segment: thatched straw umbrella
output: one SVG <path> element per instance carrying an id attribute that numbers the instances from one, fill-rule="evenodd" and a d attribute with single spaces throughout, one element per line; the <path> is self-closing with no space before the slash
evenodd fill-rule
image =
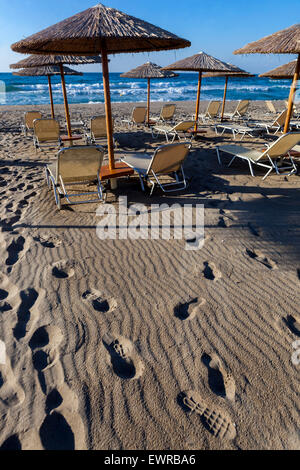
<path id="1" fill-rule="evenodd" d="M 259 75 L 259 77 L 264 77 L 272 79 L 291 79 L 294 77 L 297 63 L 297 59 L 283 65 L 264 73 Z"/>
<path id="2" fill-rule="evenodd" d="M 178 75 L 171 71 L 164 70 L 159 66 L 151 62 L 148 62 L 126 73 L 121 74 L 121 77 L 127 78 L 142 79 L 147 79 L 148 87 L 147 86 L 148 91 L 147 96 L 147 123 L 149 126 L 150 116 L 150 79 L 158 79 L 171 78 L 178 77 Z"/>
<path id="3" fill-rule="evenodd" d="M 108 54 L 178 49 L 191 46 L 190 42 L 160 28 L 114 9 L 100 4 L 90 8 L 21 41 L 12 45 L 14 51 L 23 53 L 54 54 L 71 54 L 80 55 L 101 53 L 105 102 L 108 143 L 109 165 L 111 173 L 115 177 L 115 168 L 113 144 L 113 133 L 108 65 Z"/>
<path id="4" fill-rule="evenodd" d="M 286 134 L 289 130 L 289 125 L 293 110 L 293 103 L 300 71 L 300 24 L 297 24 L 290 27 L 263 38 L 257 41 L 250 43 L 242 48 L 234 51 L 234 54 L 243 54 L 258 53 L 265 54 L 269 53 L 276 54 L 298 54 L 298 57 L 296 65 L 289 97 L 287 117 L 284 128 Z"/>
<path id="5" fill-rule="evenodd" d="M 203 76 L 204 78 L 213 77 L 211 78 L 220 77 L 225 77 L 225 83 L 223 99 L 221 115 L 221 123 L 223 120 L 227 93 L 228 81 L 229 77 L 246 78 L 251 77 L 255 76 L 254 75 L 242 70 L 243 69 L 238 69 L 241 71 L 239 72 L 230 72 L 232 73 L 226 72 L 216 72 L 204 73 Z"/>
<path id="6" fill-rule="evenodd" d="M 51 54 L 47 55 L 32 55 L 29 57 L 14 64 L 9 65 L 11 69 L 27 68 L 49 66 L 58 66 L 60 71 L 61 79 L 65 110 L 67 127 L 68 135 L 70 139 L 72 135 L 70 116 L 66 88 L 64 72 L 63 64 L 75 65 L 92 64 L 97 63 L 101 63 L 101 58 L 97 55 L 88 57 L 82 56 L 60 55 L 56 55 Z"/>
<path id="7" fill-rule="evenodd" d="M 17 72 L 13 72 L 13 76 L 20 76 L 24 77 L 35 76 L 46 76 L 48 80 L 49 91 L 51 108 L 51 114 L 53 119 L 55 118 L 53 98 L 52 90 L 51 77 L 54 76 L 60 75 L 60 68 L 57 66 L 44 66 L 42 67 L 35 67 L 23 69 Z M 79 76 L 83 75 L 83 74 L 72 69 L 64 66 L 64 75 L 73 75 Z"/>
<path id="8" fill-rule="evenodd" d="M 203 72 L 237 72 L 241 69 L 232 65 L 221 61 L 203 52 L 199 52 L 199 53 L 185 59 L 176 62 L 164 68 L 166 70 L 190 71 L 199 72 L 198 85 L 196 106 L 195 121 L 196 121 L 195 128 L 195 132 L 197 132 L 200 100 L 201 87 L 202 75 Z"/>

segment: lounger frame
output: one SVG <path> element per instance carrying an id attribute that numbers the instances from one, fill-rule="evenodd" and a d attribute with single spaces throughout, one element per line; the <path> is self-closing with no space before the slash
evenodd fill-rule
<path id="1" fill-rule="evenodd" d="M 141 186 L 143 192 L 145 192 L 145 183 L 148 182 L 151 184 L 150 197 L 152 196 L 154 189 L 157 184 L 164 193 L 168 193 L 180 191 L 185 190 L 187 186 L 187 183 L 183 167 L 184 162 L 186 159 L 192 146 L 191 142 L 186 142 L 182 143 L 169 144 L 161 146 L 156 149 L 152 158 L 150 161 L 148 168 L 146 172 L 141 171 L 140 169 L 132 165 L 124 158 L 120 159 L 123 161 L 134 170 L 138 174 Z M 170 173 L 162 172 L 155 172 L 152 167 L 159 152 L 168 148 L 173 149 L 177 147 L 182 145 L 186 146 L 187 150 L 186 154 L 179 167 L 177 171 L 171 171 Z M 162 175 L 166 175 L 171 174 L 175 177 L 175 182 L 169 183 L 162 183 L 159 178 Z"/>
<path id="2" fill-rule="evenodd" d="M 41 118 L 43 119 L 38 119 L 34 120 L 33 124 L 34 128 L 33 127 L 34 132 L 33 137 L 33 144 L 37 152 L 38 149 L 41 150 L 44 148 L 55 147 L 62 148 L 63 144 L 60 137 L 60 125 L 58 121 L 58 120 L 51 118 Z M 56 123 L 57 135 L 57 137 L 52 139 L 40 139 L 40 136 L 36 134 L 36 126 L 38 126 L 40 122 L 41 123 L 47 123 L 45 122 L 52 123 Z"/>
<path id="3" fill-rule="evenodd" d="M 69 205 L 76 205 L 90 203 L 103 202 L 104 199 L 103 194 L 103 189 L 100 177 L 100 172 L 103 159 L 104 155 L 104 149 L 99 146 L 77 146 L 75 147 L 69 147 L 61 149 L 58 153 L 57 158 L 57 164 L 58 166 L 58 161 L 63 153 L 70 151 L 74 151 L 79 152 L 81 148 L 81 150 L 94 148 L 95 149 L 102 153 L 101 162 L 99 169 L 96 176 L 97 180 L 97 191 L 93 191 L 85 193 L 75 193 L 69 194 L 67 190 L 67 186 L 72 186 L 86 183 L 91 181 L 91 178 L 86 179 L 78 180 L 74 182 L 65 182 L 61 174 L 59 174 L 58 169 L 56 170 L 57 174 L 55 176 L 52 172 L 50 167 L 46 165 L 45 171 L 47 184 L 49 188 L 53 188 L 56 205 L 59 210 L 61 209 L 61 199 L 65 198 Z M 99 197 L 96 199 L 90 199 L 82 201 L 72 201 L 71 199 L 76 197 L 85 196 L 90 196 L 92 195 L 96 195 Z"/>
<path id="4" fill-rule="evenodd" d="M 158 137 L 158 135 L 162 134 L 165 136 L 167 143 L 173 143 L 177 137 L 180 142 L 181 140 L 180 132 L 184 135 L 185 140 L 194 138 L 193 137 L 189 132 L 187 131 L 195 126 L 195 121 L 181 121 L 181 122 L 172 127 L 173 126 L 156 126 L 152 127 L 152 136 L 154 139 Z M 170 142 L 169 137 L 171 137 L 171 141 Z"/>
<path id="5" fill-rule="evenodd" d="M 229 168 L 237 157 L 248 162 L 249 167 L 251 176 L 254 177 L 253 165 L 255 165 L 269 169 L 262 179 L 265 180 L 274 169 L 277 175 L 287 175 L 289 176 L 297 172 L 297 167 L 290 153 L 291 148 L 290 146 L 289 150 L 284 151 L 284 155 L 275 157 L 273 157 L 269 154 L 274 150 L 274 146 L 279 145 L 282 139 L 284 139 L 289 135 L 298 135 L 299 141 L 300 143 L 300 133 L 289 133 L 281 136 L 271 145 L 263 152 L 261 152 L 261 156 L 255 160 L 238 152 L 238 147 L 236 154 L 231 150 L 226 151 L 226 146 L 222 147 L 216 147 L 217 156 L 219 164 L 222 165 L 220 154 L 220 151 L 227 153 L 233 156 L 228 165 Z M 284 158 L 288 158 L 290 165 L 282 166 L 277 165 L 283 162 Z M 286 173 L 283 173 L 287 170 L 291 170 Z M 293 146 L 297 145 L 297 143 L 294 143 Z"/>

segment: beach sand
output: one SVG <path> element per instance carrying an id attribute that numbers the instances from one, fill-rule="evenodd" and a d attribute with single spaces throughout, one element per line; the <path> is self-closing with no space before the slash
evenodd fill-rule
<path id="1" fill-rule="evenodd" d="M 142 193 L 137 177 L 121 181 L 116 192 L 108 191 L 107 202 L 117 207 L 118 195 L 128 196 L 128 204 L 205 204 L 205 243 L 200 251 L 185 250 L 185 240 L 99 240 L 96 234 L 98 204 L 68 207 L 60 212 L 56 210 L 53 194 L 44 183 L 44 164 L 55 158 L 55 151 L 35 152 L 30 138 L 24 138 L 19 131 L 24 108 L 2 106 L 0 112 L 0 193 L 1 215 L 0 238 L 1 271 L 0 276 L 0 338 L 6 345 L 6 364 L 0 364 L 0 449 L 105 449 L 109 450 L 300 449 L 299 410 L 299 367 L 294 360 L 300 338 L 300 315 L 299 176 L 271 176 L 262 182 L 263 171 L 255 169 L 256 176 L 252 179 L 246 164 L 237 161 L 230 168 L 218 165 L 214 145 L 233 142 L 231 134 L 216 136 L 212 130 L 195 142 L 185 166 L 190 187 L 184 192 L 165 197 L 158 189 L 150 200 Z M 153 140 L 150 132 L 141 130 L 128 131 L 117 121 L 116 132 L 118 152 L 152 150 L 165 141 Z M 71 105 L 71 116 L 87 118 L 104 112 L 104 105 Z M 177 106 L 177 118 L 192 116 L 195 104 L 179 102 Z M 115 118 L 129 117 L 131 104 L 112 104 Z M 245 137 L 241 144 L 261 150 L 266 139 Z M 252 102 L 251 115 L 261 119 L 266 111 L 264 102 Z M 153 103 L 151 112 L 158 114 L 162 103 Z M 63 123 L 63 106 L 56 106 L 59 118 Z M 35 106 L 48 115 L 49 106 Z M 228 102 L 227 110 L 232 111 L 237 103 Z"/>

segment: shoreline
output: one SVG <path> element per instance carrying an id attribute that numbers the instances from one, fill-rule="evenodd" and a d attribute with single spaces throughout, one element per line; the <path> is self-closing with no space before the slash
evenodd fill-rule
<path id="1" fill-rule="evenodd" d="M 196 101 L 196 96 L 194 100 L 180 100 L 158 101 L 151 101 L 151 107 L 163 106 L 164 104 L 169 103 L 175 104 L 179 106 L 190 106 L 195 105 Z M 15 105 L 0 104 L 0 109 L 5 111 L 11 109 L 9 108 L 15 109 L 20 108 L 45 107 L 49 105 L 45 104 L 23 105 L 19 104 Z M 143 105 L 147 104 L 147 100 L 143 101 L 139 101 L 115 102 L 117 101 L 112 102 L 112 106 L 132 106 Z M 104 102 L 78 103 L 70 103 L 69 101 L 69 105 L 73 107 L 86 106 L 104 106 Z M 267 99 L 263 99 L 249 100 L 252 104 L 265 102 Z M 277 100 L 271 100 L 279 105 L 284 104 L 286 100 L 279 99 Z M 206 99 L 200 101 L 200 105 L 206 105 L 212 100 Z M 234 100 L 226 99 L 226 103 L 236 103 L 240 100 Z M 55 107 L 62 107 L 65 105 L 62 103 L 54 104 Z M 223 99 L 215 99 L 218 101 L 223 101 Z"/>

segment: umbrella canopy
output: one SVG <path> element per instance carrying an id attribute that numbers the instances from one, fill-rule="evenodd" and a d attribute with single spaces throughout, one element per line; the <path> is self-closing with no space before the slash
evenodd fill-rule
<path id="1" fill-rule="evenodd" d="M 297 63 L 297 59 L 283 65 L 264 73 L 259 75 L 259 77 L 265 77 L 273 79 L 292 79 L 294 76 L 296 68 Z"/>
<path id="2" fill-rule="evenodd" d="M 196 122 L 195 127 L 195 132 L 197 132 L 199 112 L 200 99 L 202 72 L 239 72 L 242 70 L 237 67 L 230 64 L 224 62 L 209 55 L 204 52 L 200 52 L 192 56 L 176 62 L 164 68 L 166 70 L 194 71 L 198 71 L 199 75 L 198 80 L 198 86 L 195 118 Z"/>
<path id="3" fill-rule="evenodd" d="M 44 67 L 35 67 L 23 69 L 19 71 L 11 73 L 16 76 L 53 76 L 60 75 L 60 68 L 57 66 L 48 66 Z M 79 72 L 67 67 L 64 67 L 64 75 L 82 76 L 84 74 L 81 72 Z"/>
<path id="4" fill-rule="evenodd" d="M 126 73 L 121 74 L 121 77 L 128 78 L 143 79 L 147 79 L 148 83 L 147 106 L 147 122 L 149 126 L 150 110 L 150 79 L 159 79 L 179 77 L 177 76 L 179 75 L 171 71 L 165 70 L 160 66 L 151 62 L 148 62 Z"/>
<path id="5" fill-rule="evenodd" d="M 112 54 L 124 52 L 140 52 L 175 49 L 189 47 L 191 43 L 163 29 L 112 8 L 99 4 L 60 22 L 11 46 L 14 51 L 23 53 L 54 54 L 101 54 L 102 60 L 103 79 L 107 127 L 109 163 L 112 174 L 115 167 L 113 145 L 113 133 L 108 65 L 108 54 Z"/>
<path id="6" fill-rule="evenodd" d="M 12 45 L 12 49 L 17 52 L 27 53 L 30 49 L 31 53 L 72 54 L 80 55 L 97 53 L 105 46 L 107 53 L 140 52 L 175 49 L 190 46 L 190 42 L 156 26 L 112 8 L 99 4 L 60 22 L 42 31 Z"/>
<path id="7" fill-rule="evenodd" d="M 72 134 L 69 107 L 68 102 L 65 81 L 65 76 L 64 71 L 63 64 L 67 64 L 80 65 L 86 64 L 101 63 L 101 59 L 99 55 L 91 56 L 87 57 L 83 56 L 61 55 L 55 55 L 32 55 L 27 58 L 20 61 L 14 64 L 9 65 L 11 69 L 28 68 L 32 68 L 49 66 L 58 66 L 61 77 L 62 87 L 67 125 L 68 135 L 70 138 Z M 51 90 L 52 116 L 54 119 L 54 112 L 52 94 L 52 90 L 49 77 L 48 79 L 49 85 L 49 90 Z"/>
<path id="8" fill-rule="evenodd" d="M 295 25 L 267 36 L 257 41 L 251 43 L 241 48 L 234 51 L 234 54 L 242 54 L 259 53 L 264 54 L 268 53 L 277 54 L 298 54 L 298 57 L 296 65 L 289 97 L 287 117 L 284 128 L 284 132 L 287 133 L 289 129 L 290 120 L 292 115 L 294 98 L 300 71 L 300 24 L 295 24 Z"/>
<path id="9" fill-rule="evenodd" d="M 171 71 L 165 70 L 160 66 L 151 62 L 148 62 L 128 72 L 121 74 L 121 77 L 130 78 L 137 78 L 152 79 L 159 78 L 157 79 L 165 78 L 169 78 L 176 77 L 179 75 Z"/>
<path id="10" fill-rule="evenodd" d="M 56 55 L 51 54 L 47 55 L 32 55 L 27 58 L 20 61 L 14 64 L 11 64 L 10 67 L 12 69 L 26 68 L 46 66 L 53 66 L 62 64 L 77 65 L 84 65 L 88 64 L 101 63 L 101 58 L 99 55 L 91 56 L 84 56 L 62 55 Z"/>
<path id="11" fill-rule="evenodd" d="M 53 119 L 55 118 L 53 98 L 51 79 L 51 77 L 56 75 L 60 75 L 60 68 L 57 66 L 45 66 L 41 67 L 24 68 L 17 72 L 13 72 L 13 75 L 18 76 L 47 76 L 48 80 L 49 91 L 51 108 L 51 114 Z M 72 69 L 64 66 L 64 75 L 74 75 L 79 76 L 83 75 L 83 74 Z"/>
<path id="12" fill-rule="evenodd" d="M 226 99 L 228 83 L 229 76 L 233 77 L 244 78 L 253 77 L 254 75 L 247 72 L 241 69 L 238 69 L 241 71 L 237 72 L 208 72 L 203 74 L 203 78 L 207 78 L 212 77 L 210 78 L 219 77 L 225 77 L 225 83 L 223 99 L 221 115 L 221 122 L 223 121 L 225 108 Z"/>
<path id="13" fill-rule="evenodd" d="M 239 72 L 242 70 L 237 67 L 222 61 L 201 51 L 193 56 L 178 61 L 168 66 L 164 67 L 164 70 L 192 71 L 211 72 Z"/>

